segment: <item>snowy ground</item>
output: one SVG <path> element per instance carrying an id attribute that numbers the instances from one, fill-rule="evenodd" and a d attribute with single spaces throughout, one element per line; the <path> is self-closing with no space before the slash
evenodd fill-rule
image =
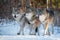
<path id="1" fill-rule="evenodd" d="M 6 22 L 0 23 L 0 40 L 60 40 L 60 27 L 55 26 L 54 29 L 54 34 L 50 34 L 52 35 L 50 36 L 47 35 L 43 36 L 43 29 L 42 24 L 39 28 L 40 32 L 39 30 L 40 33 L 39 37 L 38 35 L 29 35 L 29 31 L 28 26 L 27 24 L 26 27 L 24 29 L 24 34 L 26 35 L 22 36 L 24 35 L 17 35 L 18 31 L 19 33 L 20 28 L 18 23 L 13 21 L 8 21 Z M 49 26 L 50 28 L 51 26 L 52 25 Z M 51 27 L 50 29 L 51 32 Z"/>
<path id="2" fill-rule="evenodd" d="M 37 36 L 31 35 L 27 35 L 23 36 L 21 35 L 19 36 L 4 36 L 0 37 L 0 40 L 60 40 L 60 38 L 59 37 L 55 35 L 54 37 L 54 35 L 50 36 Z"/>

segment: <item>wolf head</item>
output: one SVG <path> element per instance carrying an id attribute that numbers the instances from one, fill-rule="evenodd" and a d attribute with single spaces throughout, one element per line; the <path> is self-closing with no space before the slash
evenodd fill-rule
<path id="1" fill-rule="evenodd" d="M 18 21 L 20 20 L 21 16 L 20 12 L 15 9 L 17 8 L 13 8 L 12 15 L 15 20 Z"/>

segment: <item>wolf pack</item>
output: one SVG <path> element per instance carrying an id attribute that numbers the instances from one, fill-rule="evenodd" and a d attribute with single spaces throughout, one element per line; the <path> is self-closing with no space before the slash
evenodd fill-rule
<path id="1" fill-rule="evenodd" d="M 42 24 L 43 25 L 43 29 L 44 31 L 43 35 L 50 35 L 49 29 L 49 25 L 51 22 L 52 28 L 51 26 L 52 31 L 51 32 L 53 35 L 54 31 L 54 11 L 50 8 L 35 8 L 33 9 L 28 6 L 24 7 L 20 7 L 19 9 L 15 7 L 12 8 L 12 15 L 15 21 L 17 21 L 18 24 L 20 24 L 20 29 L 18 33 L 16 34 L 19 35 L 22 33 L 22 35 L 24 35 L 24 31 L 23 31 L 26 24 L 30 25 L 28 26 L 30 31 L 29 34 L 32 35 L 36 35 L 36 33 L 37 31 L 39 36 L 39 33 L 40 29 L 39 31 L 39 25 Z M 30 32 L 34 31 L 33 32 L 33 33 Z"/>

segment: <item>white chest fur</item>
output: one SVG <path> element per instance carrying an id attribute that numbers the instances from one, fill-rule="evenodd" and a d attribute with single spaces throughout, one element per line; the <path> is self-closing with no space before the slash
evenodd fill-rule
<path id="1" fill-rule="evenodd" d="M 32 20 L 31 19 L 33 15 L 32 13 L 26 13 L 26 17 L 28 20 Z"/>
<path id="2" fill-rule="evenodd" d="M 41 22 L 45 21 L 46 17 L 45 15 L 41 15 L 40 14 L 39 19 Z"/>

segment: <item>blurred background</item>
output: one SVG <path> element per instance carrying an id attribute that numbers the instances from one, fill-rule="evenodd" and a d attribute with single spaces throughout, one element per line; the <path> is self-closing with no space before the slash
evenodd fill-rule
<path id="1" fill-rule="evenodd" d="M 7 19 L 12 19 L 12 14 L 11 16 L 12 12 L 12 8 L 14 7 L 18 7 L 18 8 L 22 5 L 23 6 L 32 4 L 33 9 L 35 7 L 36 7 L 40 8 L 38 7 L 43 8 L 47 6 L 47 4 L 46 6 L 47 0 L 4 0 L 0 0 L 0 19 L 1 17 Z M 54 24 L 58 26 L 60 26 L 60 0 L 48 0 L 49 1 L 49 5 L 54 11 L 55 17 Z"/>

